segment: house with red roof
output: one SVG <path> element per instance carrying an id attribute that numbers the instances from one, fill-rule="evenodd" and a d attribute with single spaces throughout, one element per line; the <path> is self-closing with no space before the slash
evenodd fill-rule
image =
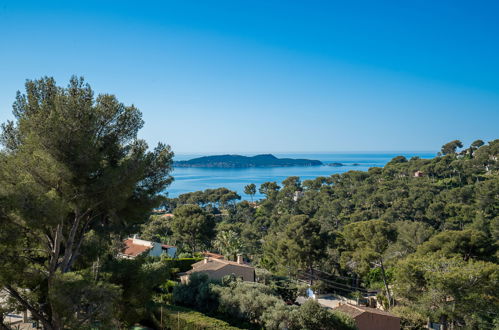
<path id="1" fill-rule="evenodd" d="M 346 303 L 348 304 L 341 304 L 333 310 L 346 314 L 355 320 L 356 325 L 359 330 L 400 330 L 400 318 L 388 312 L 379 309 L 354 305 Z"/>
<path id="2" fill-rule="evenodd" d="M 133 238 L 128 238 L 123 241 L 124 245 L 123 249 L 118 256 L 122 258 L 133 259 L 141 255 L 151 256 L 156 257 L 166 254 L 171 258 L 175 257 L 177 247 L 170 245 L 144 240 L 140 239 L 136 237 L 131 237 Z"/>

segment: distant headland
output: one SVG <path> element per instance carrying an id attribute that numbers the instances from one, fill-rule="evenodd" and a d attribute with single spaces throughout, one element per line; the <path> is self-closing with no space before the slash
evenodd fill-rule
<path id="1" fill-rule="evenodd" d="M 194 167 L 217 168 L 239 168 L 262 167 L 280 167 L 303 166 L 319 166 L 324 164 L 318 160 L 283 158 L 278 158 L 271 154 L 263 154 L 250 157 L 239 155 L 222 155 L 206 156 L 192 159 L 185 161 L 178 161 L 174 162 L 174 167 Z"/>

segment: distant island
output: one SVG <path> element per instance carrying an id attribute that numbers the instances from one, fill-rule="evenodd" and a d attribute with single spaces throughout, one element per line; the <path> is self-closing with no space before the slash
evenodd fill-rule
<path id="1" fill-rule="evenodd" d="M 326 164 L 327 166 L 338 167 L 347 166 L 349 165 L 337 162 L 335 162 Z M 360 164 L 358 163 L 354 163 L 349 166 L 360 166 Z"/>
<path id="2" fill-rule="evenodd" d="M 324 164 L 320 161 L 316 160 L 283 158 L 278 158 L 271 154 L 263 154 L 250 157 L 238 155 L 224 155 L 206 156 L 184 161 L 174 161 L 174 167 L 194 167 L 217 168 L 239 168 L 262 167 L 280 167 L 303 166 L 319 166 Z"/>
<path id="3" fill-rule="evenodd" d="M 327 164 L 329 166 L 336 167 L 340 167 L 344 166 L 344 164 L 336 162 Z"/>

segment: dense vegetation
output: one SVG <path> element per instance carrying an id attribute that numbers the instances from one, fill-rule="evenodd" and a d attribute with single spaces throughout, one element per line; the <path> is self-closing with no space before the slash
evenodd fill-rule
<path id="1" fill-rule="evenodd" d="M 163 195 L 171 180 L 172 153 L 167 145 L 160 144 L 152 151 L 136 136 L 143 123 L 140 112 L 134 107 L 121 104 L 111 94 L 94 97 L 92 89 L 80 79 L 74 77 L 67 88 L 58 87 L 52 78 L 26 82 L 26 92 L 18 94 L 14 106 L 15 120 L 2 125 L 0 161 L 0 287 L 7 298 L 0 306 L 0 328 L 6 329 L 5 316 L 8 312 L 27 310 L 46 329 L 124 328 L 139 322 L 158 327 L 158 321 L 171 329 L 175 320 L 196 328 L 215 326 L 226 327 L 281 329 L 349 329 L 354 326 L 351 319 L 324 309 L 312 300 L 298 307 L 294 302 L 307 282 L 317 291 L 334 293 L 362 300 L 373 291 L 379 303 L 402 318 L 404 327 L 415 329 L 424 327 L 428 321 L 438 322 L 449 328 L 488 329 L 499 326 L 499 251 L 499 139 L 488 143 L 478 140 L 465 149 L 458 139 L 445 144 L 439 156 L 429 159 L 396 157 L 382 168 L 372 168 L 366 172 L 354 171 L 301 182 L 298 177 L 289 177 L 281 183 L 267 182 L 258 187 L 250 183 L 244 191 L 253 197 L 257 190 L 266 197 L 256 202 L 242 201 L 238 194 L 225 188 L 193 192 L 170 200 Z M 203 276 L 193 276 L 187 285 L 178 284 L 176 274 L 187 269 L 197 259 L 201 250 L 216 251 L 233 260 L 240 252 L 258 268 L 258 283 L 244 283 L 229 277 L 216 284 Z M 139 257 L 133 260 L 115 258 L 122 247 L 122 239 L 133 233 L 140 233 L 142 238 L 178 245 L 181 259 L 158 259 Z M 151 210 L 161 205 L 174 216 L 151 215 Z M 198 313 L 206 314 L 221 320 L 208 319 Z"/>
<path id="2" fill-rule="evenodd" d="M 286 304 L 274 288 L 264 284 L 238 281 L 234 277 L 228 276 L 220 283 L 212 283 L 206 274 L 193 274 L 188 284 L 176 286 L 173 292 L 174 302 L 201 311 L 231 320 L 240 326 L 258 329 L 287 329 L 291 330 L 308 329 L 331 329 L 346 330 L 355 329 L 354 321 L 340 313 L 334 313 L 325 309 L 313 300 L 309 300 L 300 306 Z"/>
<path id="3" fill-rule="evenodd" d="M 478 140 L 464 150 L 462 143 L 457 140 L 444 145 L 438 156 L 433 159 L 395 157 L 384 168 L 371 168 L 368 172 L 354 171 L 300 182 L 299 177 L 289 177 L 280 184 L 273 182 L 264 183 L 258 190 L 266 197 L 254 204 L 246 201 L 236 202 L 240 196 L 225 189 L 190 193 L 166 201 L 166 207 L 179 210 L 188 205 L 196 205 L 217 219 L 215 225 L 207 221 L 202 223 L 215 232 L 212 237 L 199 238 L 198 243 L 231 257 L 242 251 L 257 265 L 278 274 L 314 282 L 314 287 L 330 292 L 353 296 L 364 296 L 373 289 L 377 292 L 378 301 L 393 312 L 401 316 L 406 327 L 423 327 L 429 320 L 448 326 L 472 328 L 490 328 L 498 325 L 499 289 L 498 241 L 499 237 L 499 139 L 487 144 Z M 246 187 L 249 194 L 257 192 L 255 185 Z M 189 252 L 189 246 L 180 240 L 176 242 Z"/>
<path id="4" fill-rule="evenodd" d="M 125 106 L 112 95 L 94 96 L 92 89 L 80 79 L 73 77 L 66 88 L 58 87 L 52 77 L 26 82 L 26 94 L 18 93 L 13 109 L 15 120 L 2 124 L 0 162 L 0 290 L 10 298 L 0 311 L 0 325 L 5 328 L 3 320 L 9 310 L 27 310 L 45 329 L 84 328 L 99 324 L 108 328 L 131 323 L 144 317 L 153 289 L 167 279 L 169 274 L 162 263 L 147 263 L 143 260 L 121 261 L 114 258 L 121 245 L 121 237 L 137 231 L 140 224 L 147 219 L 151 209 L 161 201 L 161 194 L 173 179 L 169 175 L 173 155 L 168 146 L 160 144 L 151 152 L 144 140 L 137 139 L 137 134 L 143 123 L 139 110 L 132 106 Z"/>

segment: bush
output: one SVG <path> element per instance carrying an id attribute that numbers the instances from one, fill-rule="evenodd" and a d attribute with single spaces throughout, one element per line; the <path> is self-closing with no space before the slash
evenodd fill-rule
<path id="1" fill-rule="evenodd" d="M 354 320 L 345 314 L 337 312 L 332 312 L 326 309 L 314 300 L 307 300 L 300 308 L 298 312 L 298 319 L 299 329 L 316 330 L 330 329 L 341 330 L 352 330 L 356 329 Z"/>
<path id="2" fill-rule="evenodd" d="M 161 311 L 156 314 L 156 321 L 159 321 L 158 325 L 171 330 L 203 330 L 208 329 L 233 330 L 242 329 L 232 326 L 224 321 L 207 316 L 201 313 L 184 307 L 167 305 L 162 308 L 162 316 L 163 324 L 161 324 Z"/>
<path id="3" fill-rule="evenodd" d="M 278 304 L 284 305 L 284 302 L 278 297 L 272 294 L 273 291 L 269 288 L 261 284 L 246 282 L 233 282 L 229 287 L 214 286 L 213 289 L 218 293 L 219 303 L 219 312 L 225 315 L 234 317 L 254 323 L 259 324 L 263 326 L 265 322 L 262 316 L 267 310 L 275 309 Z"/>
<path id="4" fill-rule="evenodd" d="M 307 287 L 307 286 L 299 282 L 290 280 L 288 277 L 281 276 L 277 276 L 272 274 L 268 271 L 263 269 L 256 269 L 256 274 L 258 282 L 266 285 L 274 290 L 276 294 L 280 296 L 286 303 L 290 304 L 294 303 L 299 294 L 304 295 Z"/>
<path id="5" fill-rule="evenodd" d="M 192 274 L 188 284 L 175 286 L 173 293 L 174 302 L 181 305 L 194 308 L 203 312 L 214 313 L 227 320 L 238 321 L 237 326 L 241 320 L 266 329 L 311 330 L 345 330 L 356 329 L 353 320 L 341 314 L 337 314 L 327 310 L 313 300 L 308 301 L 300 307 L 286 305 L 273 289 L 265 285 L 258 283 L 235 281 L 229 281 L 225 287 L 211 283 L 206 274 Z"/>
<path id="6" fill-rule="evenodd" d="M 203 312 L 212 312 L 216 310 L 218 306 L 218 296 L 211 288 L 211 282 L 208 276 L 202 273 L 195 273 L 190 275 L 189 281 L 188 283 L 175 286 L 173 290 L 173 303 L 188 307 L 192 307 Z"/>

